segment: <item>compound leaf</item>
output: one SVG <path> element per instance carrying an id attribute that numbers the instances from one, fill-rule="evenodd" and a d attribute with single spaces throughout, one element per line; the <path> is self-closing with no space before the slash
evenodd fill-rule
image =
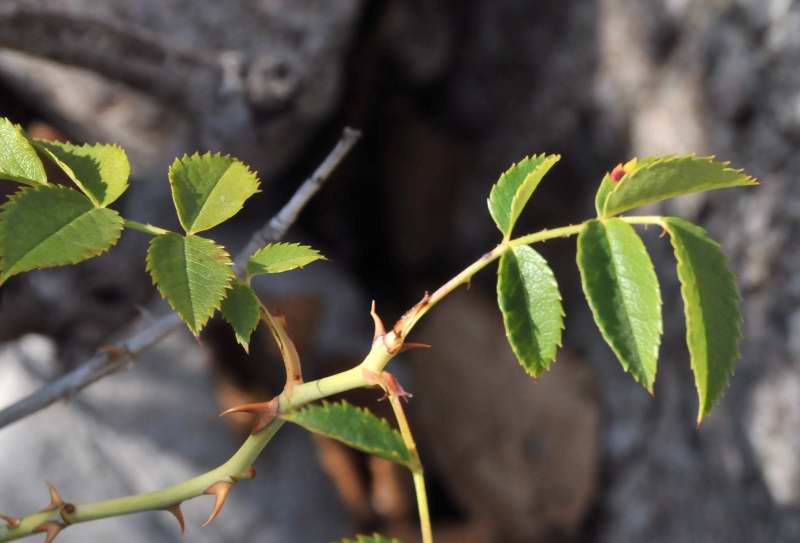
<path id="1" fill-rule="evenodd" d="M 0 178 L 35 185 L 47 185 L 46 174 L 42 163 L 34 148 L 20 128 L 3 116 L 0 120 Z"/>
<path id="2" fill-rule="evenodd" d="M 663 225 L 669 234 L 677 261 L 677 271 L 680 282 L 686 320 L 687 342 L 699 400 L 698 423 L 709 413 L 722 394 L 734 370 L 734 364 L 739 355 L 738 343 L 741 337 L 739 300 L 733 276 L 728 269 L 725 258 L 718 244 L 710 238 L 702 228 L 679 218 L 668 217 L 663 219 Z"/>
<path id="3" fill-rule="evenodd" d="M 196 336 L 215 311 L 219 308 L 234 277 L 231 260 L 225 249 L 209 239 L 191 235 L 183 236 L 172 232 L 154 237 L 150 243 L 147 255 L 147 267 L 158 290 Z"/>
<path id="4" fill-rule="evenodd" d="M 76 263 L 100 255 L 117 243 L 123 228 L 123 220 L 115 210 L 95 208 L 89 200 L 79 192 L 66 187 L 48 185 L 25 188 L 15 194 L 4 204 L 0 213 L 0 252 L 3 256 L 0 266 L 0 283 L 13 275 L 30 270 Z"/>
<path id="5" fill-rule="evenodd" d="M 519 362 L 528 373 L 536 377 L 547 371 L 555 358 L 557 349 L 561 342 L 563 326 L 563 311 L 559 289 L 553 273 L 544 258 L 531 248 L 524 245 L 505 252 L 501 258 L 498 270 L 498 304 L 502 313 L 507 338 Z"/>
<path id="6" fill-rule="evenodd" d="M 360 535 L 356 536 L 356 539 L 344 539 L 339 543 L 401 543 L 401 541 L 395 538 L 389 539 L 379 534 L 376 533 L 368 536 L 366 535 Z"/>
<path id="7" fill-rule="evenodd" d="M 512 166 L 502 174 L 496 184 L 492 187 L 488 201 L 490 214 L 506 240 L 510 237 L 514 225 L 531 196 L 543 177 L 556 162 L 561 159 L 559 155 L 549 155 L 541 154 L 525 158 Z"/>
<path id="8" fill-rule="evenodd" d="M 399 432 L 395 430 L 383 419 L 377 417 L 364 408 L 358 408 L 343 401 L 335 403 L 323 402 L 280 415 L 285 419 L 301 426 L 310 431 L 330 437 L 369 454 L 402 464 L 414 470 L 414 461 L 412 455 L 406 447 Z"/>
<path id="9" fill-rule="evenodd" d="M 260 320 L 260 303 L 253 289 L 248 284 L 237 282 L 228 293 L 221 306 L 222 316 L 233 328 L 237 342 L 248 352 L 250 339 Z"/>
<path id="10" fill-rule="evenodd" d="M 661 299 L 659 286 L 651 260 L 640 238 L 629 224 L 619 219 L 593 220 L 586 223 L 578 238 L 577 260 L 584 292 L 601 333 L 627 371 L 651 393 L 656 374 L 658 351 L 662 332 Z"/>
<path id="11" fill-rule="evenodd" d="M 270 273 L 280 273 L 304 266 L 317 260 L 325 260 L 324 256 L 314 249 L 305 245 L 282 242 L 268 244 L 250 256 L 247 266 L 247 273 L 251 276 Z"/>
<path id="12" fill-rule="evenodd" d="M 187 233 L 191 234 L 212 228 L 232 217 L 240 210 L 247 199 L 259 190 L 259 182 L 257 176 L 243 163 L 229 156 L 207 153 L 202 155 L 196 154 L 176 159 L 170 167 L 168 176 L 171 185 L 173 198 L 181 225 Z"/>
<path id="13" fill-rule="evenodd" d="M 757 185 L 757 181 L 740 170 L 731 168 L 728 163 L 717 161 L 712 157 L 680 156 L 669 156 L 660 158 L 646 158 L 631 162 L 632 167 L 625 174 L 607 196 L 601 216 L 609 217 L 631 209 L 680 195 L 737 186 Z"/>
<path id="14" fill-rule="evenodd" d="M 111 144 L 79 145 L 63 142 L 39 140 L 34 140 L 34 145 L 49 158 L 99 207 L 106 207 L 115 201 L 127 190 L 130 173 L 130 164 L 125 152 L 121 147 Z"/>

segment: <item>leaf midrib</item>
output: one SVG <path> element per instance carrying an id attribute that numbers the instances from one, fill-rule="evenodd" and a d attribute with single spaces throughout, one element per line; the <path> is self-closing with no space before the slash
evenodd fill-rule
<path id="1" fill-rule="evenodd" d="M 205 207 L 217 189 L 218 185 L 235 163 L 232 162 L 227 165 L 225 169 L 217 178 L 214 182 L 210 190 L 206 193 L 205 197 L 202 201 L 197 212 L 194 216 L 191 224 L 187 233 L 192 234 L 199 219 L 205 209 Z"/>

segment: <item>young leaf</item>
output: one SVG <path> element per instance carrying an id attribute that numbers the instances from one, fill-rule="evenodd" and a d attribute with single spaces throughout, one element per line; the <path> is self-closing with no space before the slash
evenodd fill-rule
<path id="1" fill-rule="evenodd" d="M 578 237 L 577 261 L 581 276 L 582 286 L 596 322 L 603 336 L 627 371 L 651 393 L 656 374 L 658 351 L 662 332 L 661 299 L 659 286 L 651 260 L 640 238 L 629 224 L 619 219 L 588 221 Z"/>
<path id="2" fill-rule="evenodd" d="M 130 173 L 130 164 L 124 149 L 112 144 L 78 145 L 63 142 L 40 140 L 34 140 L 34 145 L 49 158 L 99 207 L 106 207 L 118 199 L 127 190 Z"/>
<path id="3" fill-rule="evenodd" d="M 359 535 L 354 539 L 344 539 L 339 543 L 402 543 L 397 539 L 389 539 L 379 534 L 376 533 L 369 536 L 363 535 Z"/>
<path id="4" fill-rule="evenodd" d="M 231 157 L 218 154 L 207 153 L 202 155 L 185 156 L 174 161 L 169 170 L 169 179 L 172 189 L 173 198 L 181 224 L 187 233 L 191 234 L 212 228 L 232 217 L 240 210 L 247 199 L 259 190 L 259 182 L 257 176 L 243 163 Z"/>
<path id="5" fill-rule="evenodd" d="M 227 252 L 211 240 L 194 235 L 184 236 L 173 233 L 155 236 L 150 243 L 147 255 L 147 267 L 158 290 L 195 335 L 199 334 L 205 324 L 225 298 L 225 293 L 234 277 L 231 260 Z"/>
<path id="6" fill-rule="evenodd" d="M 2 117 L 0 121 L 0 178 L 35 185 L 40 184 L 47 185 L 47 180 L 44 167 L 34 148 L 19 128 L 6 118 Z"/>
<path id="7" fill-rule="evenodd" d="M 415 466 L 413 457 L 406 447 L 399 432 L 390 427 L 385 420 L 377 417 L 364 408 L 357 408 L 343 401 L 338 403 L 325 402 L 291 411 L 281 415 L 285 419 L 301 426 L 310 431 L 333 438 L 361 451 L 402 464 L 412 470 Z"/>
<path id="8" fill-rule="evenodd" d="M 563 326 L 563 312 L 559 290 L 554 276 L 546 261 L 530 247 L 520 246 L 504 253 L 499 263 L 497 288 L 498 296 L 498 304 L 502 313 L 507 337 L 514 353 L 522 366 L 528 373 L 536 377 L 547 371 L 555 358 L 557 349 L 560 345 Z"/>
<path id="9" fill-rule="evenodd" d="M 253 289 L 247 284 L 237 282 L 228 293 L 221 307 L 223 318 L 232 326 L 238 343 L 249 353 L 249 344 L 251 335 L 256 328 L 260 319 L 260 303 Z"/>
<path id="10" fill-rule="evenodd" d="M 699 400 L 698 423 L 708 414 L 721 396 L 733 372 L 733 366 L 739 355 L 738 344 L 741 337 L 739 301 L 733 276 L 728 269 L 725 258 L 716 242 L 709 238 L 703 229 L 682 219 L 670 217 L 663 220 L 663 225 L 669 234 L 677 261 L 677 269 L 684 306 L 687 332 L 686 336 Z"/>
<path id="11" fill-rule="evenodd" d="M 614 189 L 607 196 L 602 216 L 609 217 L 637 207 L 685 194 L 737 186 L 756 185 L 757 181 L 740 170 L 732 169 L 727 163 L 719 162 L 710 157 L 682 156 L 669 156 L 671 157 L 639 159 L 634 167 L 621 178 Z"/>
<path id="12" fill-rule="evenodd" d="M 490 213 L 496 224 L 507 240 L 510 236 L 514 225 L 531 196 L 543 177 L 556 162 L 561 159 L 559 155 L 549 155 L 541 154 L 525 158 L 512 166 L 502 174 L 497 183 L 492 187 L 488 201 Z"/>
<path id="13" fill-rule="evenodd" d="M 325 260 L 325 257 L 316 250 L 308 246 L 283 242 L 269 244 L 258 250 L 249 258 L 247 266 L 247 273 L 251 276 L 270 273 L 280 273 L 304 266 L 317 260 Z"/>
<path id="14" fill-rule="evenodd" d="M 123 220 L 115 210 L 95 208 L 89 200 L 79 192 L 66 187 L 48 185 L 21 189 L 4 204 L 0 213 L 0 252 L 3 256 L 0 266 L 0 283 L 16 274 L 38 268 L 44 268 L 76 263 L 100 255 L 117 243 L 123 228 Z"/>

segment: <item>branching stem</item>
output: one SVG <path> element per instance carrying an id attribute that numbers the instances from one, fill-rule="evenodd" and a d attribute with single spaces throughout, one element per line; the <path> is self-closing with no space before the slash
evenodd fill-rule
<path id="1" fill-rule="evenodd" d="M 126 219 L 124 223 L 125 227 L 130 229 L 135 230 L 149 234 L 155 236 L 161 235 L 169 233 L 171 231 L 149 224 L 142 223 L 128 219 Z"/>

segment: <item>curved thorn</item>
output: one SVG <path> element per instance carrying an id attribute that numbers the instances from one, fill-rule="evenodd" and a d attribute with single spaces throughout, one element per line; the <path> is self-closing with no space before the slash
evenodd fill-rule
<path id="1" fill-rule="evenodd" d="M 6 515 L 0 514 L 0 520 L 4 521 L 7 525 L 9 529 L 13 529 L 19 526 L 21 519 L 17 517 L 14 517 Z"/>
<path id="2" fill-rule="evenodd" d="M 209 487 L 204 493 L 206 495 L 211 495 L 215 496 L 215 503 L 212 511 L 209 517 L 202 527 L 207 527 L 220 513 L 227 499 L 231 489 L 233 487 L 233 483 L 226 481 L 218 481 Z"/>
<path id="3" fill-rule="evenodd" d="M 57 489 L 51 482 L 45 481 L 46 486 L 47 486 L 50 498 L 50 504 L 41 511 L 53 511 L 63 506 L 64 503 Z"/>
<path id="4" fill-rule="evenodd" d="M 407 342 L 403 344 L 398 352 L 399 353 L 414 349 L 427 349 L 431 348 L 431 344 Z"/>
<path id="5" fill-rule="evenodd" d="M 180 503 L 175 504 L 175 505 L 165 508 L 165 511 L 169 512 L 175 517 L 179 524 L 182 536 L 185 532 L 185 521 L 184 516 L 180 507 Z"/>
<path id="6" fill-rule="evenodd" d="M 374 322 L 375 331 L 374 332 L 373 342 L 380 337 L 385 336 L 386 330 L 383 322 L 379 316 L 376 311 L 376 305 L 374 299 L 371 306 L 370 315 Z"/>
<path id="7" fill-rule="evenodd" d="M 46 533 L 46 538 L 44 543 L 52 543 L 64 527 L 64 526 L 56 522 L 49 521 L 40 525 L 33 530 L 33 533 Z"/>
<path id="8" fill-rule="evenodd" d="M 244 404 L 231 408 L 223 412 L 220 416 L 225 416 L 237 413 L 246 413 L 258 417 L 251 430 L 251 434 L 256 434 L 268 426 L 278 416 L 278 399 L 277 397 L 267 402 Z"/>

